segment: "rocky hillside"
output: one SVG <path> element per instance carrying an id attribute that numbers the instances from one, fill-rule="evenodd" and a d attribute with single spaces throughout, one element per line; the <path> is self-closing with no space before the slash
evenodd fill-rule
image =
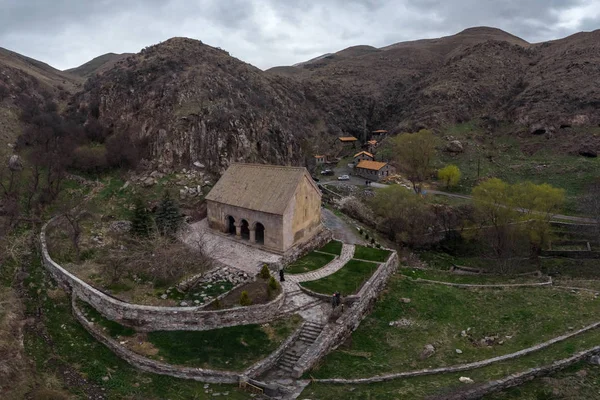
<path id="1" fill-rule="evenodd" d="M 398 131 L 429 127 L 434 128 L 475 118 L 488 118 L 513 122 L 527 129 L 557 129 L 562 125 L 598 125 L 600 116 L 594 110 L 598 108 L 598 93 L 596 87 L 585 84 L 585 79 L 599 80 L 600 76 L 598 61 L 600 57 L 600 31 L 581 33 L 553 42 L 532 44 L 498 29 L 481 27 L 468 29 L 455 35 L 442 38 L 399 43 L 379 49 L 358 46 L 290 67 L 276 67 L 266 72 L 311 84 L 318 84 L 323 81 L 335 83 L 340 89 L 337 96 L 347 97 L 351 103 L 356 103 L 356 113 L 364 112 L 364 102 L 373 104 L 368 114 L 364 114 L 367 128 L 385 128 Z"/>
<path id="2" fill-rule="evenodd" d="M 312 152 L 305 146 L 325 128 L 317 126 L 317 111 L 300 84 L 291 80 L 266 74 L 257 68 L 233 58 L 225 51 L 205 45 L 193 39 L 174 38 L 119 61 L 109 70 L 88 80 L 84 92 L 79 95 L 75 103 L 92 111 L 97 107 L 98 121 L 116 131 L 127 132 L 145 147 L 146 158 L 152 161 L 154 168 L 201 163 L 211 170 L 220 171 L 233 161 L 264 161 L 281 164 L 303 162 L 303 156 Z"/>
<path id="3" fill-rule="evenodd" d="M 78 67 L 63 71 L 66 73 L 84 78 L 88 78 L 96 74 L 101 74 L 112 67 L 119 61 L 133 55 L 129 53 L 118 54 L 112 53 L 108 53 L 95 58 L 85 63 Z"/>
<path id="4" fill-rule="evenodd" d="M 65 105 L 73 94 L 83 87 L 83 79 L 55 69 L 43 63 L 2 48 L 0 48 L 0 156 L 7 151 L 7 145 L 11 145 L 24 128 L 19 118 L 20 113 L 32 103 L 42 104 L 48 100 L 52 100 Z"/>

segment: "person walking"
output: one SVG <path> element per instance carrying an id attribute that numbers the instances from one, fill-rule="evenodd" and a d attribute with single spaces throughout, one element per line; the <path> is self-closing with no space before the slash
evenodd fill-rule
<path id="1" fill-rule="evenodd" d="M 279 272 L 280 282 L 284 282 L 285 281 L 284 276 L 284 270 L 283 265 L 280 265 L 279 268 Z"/>

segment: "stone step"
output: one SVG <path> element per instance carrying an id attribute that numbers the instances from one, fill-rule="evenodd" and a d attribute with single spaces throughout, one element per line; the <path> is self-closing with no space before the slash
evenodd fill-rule
<path id="1" fill-rule="evenodd" d="M 309 326 L 304 326 L 302 330 L 302 332 L 310 333 L 314 333 L 319 334 L 322 332 L 323 328 L 324 327 L 318 327 L 320 328 Z"/>
<path id="2" fill-rule="evenodd" d="M 308 321 L 305 323 L 305 327 L 315 328 L 322 329 L 324 328 L 325 324 L 313 322 L 312 321 Z"/>
<path id="3" fill-rule="evenodd" d="M 321 332 L 319 331 L 304 331 L 304 330 L 300 332 L 300 336 L 309 337 L 315 338 L 319 336 Z"/>
<path id="4" fill-rule="evenodd" d="M 278 367 L 282 370 L 288 373 L 291 373 L 293 371 L 293 367 L 289 367 L 284 365 L 279 365 Z"/>
<path id="5" fill-rule="evenodd" d="M 300 358 L 300 356 L 289 356 L 283 355 L 285 356 L 282 356 L 281 360 L 288 362 L 294 363 L 298 361 Z"/>
<path id="6" fill-rule="evenodd" d="M 293 362 L 285 360 L 280 360 L 279 365 L 282 367 L 287 367 L 291 369 L 294 367 L 295 363 L 296 362 Z"/>

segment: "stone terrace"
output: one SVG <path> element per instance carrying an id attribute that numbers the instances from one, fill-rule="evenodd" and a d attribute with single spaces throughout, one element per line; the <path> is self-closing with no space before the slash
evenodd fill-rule
<path id="1" fill-rule="evenodd" d="M 191 225 L 189 232 L 185 235 L 183 239 L 187 244 L 192 245 L 197 241 L 203 244 L 207 253 L 215 260 L 227 266 L 239 269 L 253 276 L 259 272 L 263 263 L 271 264 L 279 262 L 282 257 L 234 240 L 228 238 L 221 234 L 215 232 L 208 228 L 208 224 L 206 219 Z"/>

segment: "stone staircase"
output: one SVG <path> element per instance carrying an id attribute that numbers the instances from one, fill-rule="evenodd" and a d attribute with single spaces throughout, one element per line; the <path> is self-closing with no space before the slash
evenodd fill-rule
<path id="1" fill-rule="evenodd" d="M 283 355 L 275 366 L 268 374 L 269 378 L 274 379 L 288 377 L 291 375 L 293 368 L 297 362 L 304 353 L 317 338 L 324 328 L 325 324 L 307 321 L 302 328 L 298 338 L 288 349 Z"/>

